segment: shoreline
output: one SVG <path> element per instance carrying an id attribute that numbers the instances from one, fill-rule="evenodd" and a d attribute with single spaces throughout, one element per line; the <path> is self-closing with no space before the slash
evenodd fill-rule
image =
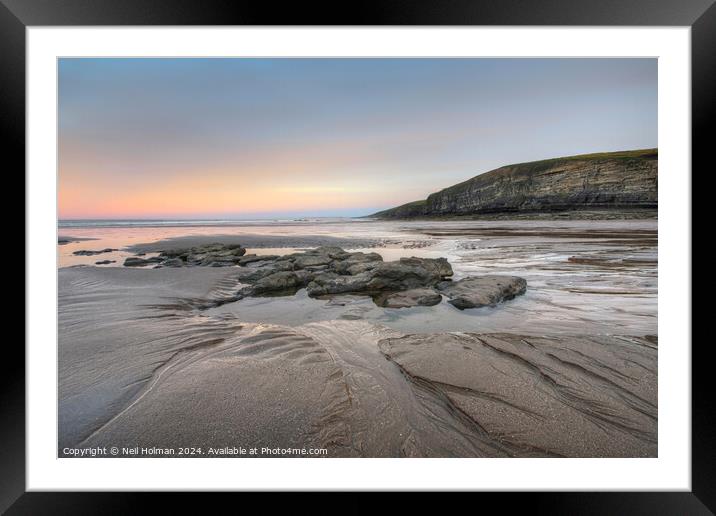
<path id="1" fill-rule="evenodd" d="M 526 221 L 530 220 L 545 221 L 558 221 L 562 220 L 571 221 L 589 220 L 598 221 L 637 220 L 658 220 L 658 209 L 638 209 L 636 210 L 590 210 L 523 212 L 510 212 L 436 215 L 424 215 L 409 217 L 382 217 L 370 216 L 362 217 L 363 220 L 388 221 L 498 221 Z"/>

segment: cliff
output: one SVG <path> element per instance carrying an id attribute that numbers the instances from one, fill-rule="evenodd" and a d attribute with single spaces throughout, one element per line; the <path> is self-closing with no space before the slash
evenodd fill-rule
<path id="1" fill-rule="evenodd" d="M 653 149 L 573 156 L 505 166 L 479 175 L 430 195 L 427 199 L 406 204 L 376 213 L 371 216 L 381 218 L 400 218 L 507 213 L 552 212 L 558 211 L 618 209 L 656 209 L 658 197 L 658 149 Z"/>

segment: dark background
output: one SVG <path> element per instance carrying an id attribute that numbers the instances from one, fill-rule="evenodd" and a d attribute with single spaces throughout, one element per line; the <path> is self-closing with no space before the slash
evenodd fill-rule
<path id="1" fill-rule="evenodd" d="M 0 121 L 3 182 L 8 207 L 24 191 L 25 145 L 25 27 L 37 25 L 648 25 L 692 26 L 692 170 L 707 174 L 713 167 L 709 154 L 714 143 L 709 130 L 714 120 L 716 88 L 716 7 L 713 0 L 435 0 L 391 0 L 342 3 L 203 0 L 0 0 Z M 506 493 L 502 494 L 482 493 L 466 501 L 465 495 L 451 495 L 451 510 L 458 510 L 460 504 L 471 510 L 482 512 L 497 504 L 500 512 L 521 509 L 540 514 L 712 514 L 716 507 L 716 440 L 714 391 L 711 380 L 711 339 L 692 339 L 692 394 L 692 493 Z M 178 494 L 92 493 L 25 493 L 25 359 L 22 347 L 7 331 L 0 374 L 0 512 L 11 514 L 135 514 L 151 508 L 151 502 L 161 502 L 164 512 L 170 510 L 167 498 L 185 510 L 209 509 L 204 495 Z M 301 495 L 292 500 L 290 511 L 302 508 L 313 512 L 370 512 L 383 504 L 348 494 L 337 504 L 333 497 Z M 273 493 L 259 501 L 249 494 L 215 495 L 236 513 L 241 506 L 236 501 L 274 507 L 286 497 Z M 410 494 L 401 501 L 401 512 L 425 506 L 423 494 Z M 693 198 L 693 209 L 708 207 L 707 189 L 700 189 Z M 706 215 L 693 218 L 695 229 L 709 221 Z M 692 253 L 692 269 L 703 256 Z M 706 275 L 703 290 L 709 291 L 710 278 Z M 706 304 L 693 303 L 693 308 L 702 310 Z M 688 346 L 688 342 L 662 344 Z"/>

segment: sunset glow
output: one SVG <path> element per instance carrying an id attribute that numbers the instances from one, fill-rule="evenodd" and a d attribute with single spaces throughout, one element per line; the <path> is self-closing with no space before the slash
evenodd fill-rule
<path id="1" fill-rule="evenodd" d="M 657 65 L 655 59 L 60 59 L 59 74 L 59 218 L 226 218 L 288 216 L 357 216 L 424 197 L 432 192 L 501 165 L 574 154 L 657 146 Z"/>

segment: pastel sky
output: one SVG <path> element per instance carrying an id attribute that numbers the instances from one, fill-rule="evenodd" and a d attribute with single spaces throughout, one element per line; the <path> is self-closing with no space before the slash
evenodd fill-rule
<path id="1" fill-rule="evenodd" d="M 356 216 L 415 200 L 438 190 L 503 165 L 574 154 L 657 147 L 657 61 L 653 59 L 287 59 L 260 58 L 154 59 L 70 58 L 59 61 L 59 218 L 233 218 L 289 216 Z"/>

